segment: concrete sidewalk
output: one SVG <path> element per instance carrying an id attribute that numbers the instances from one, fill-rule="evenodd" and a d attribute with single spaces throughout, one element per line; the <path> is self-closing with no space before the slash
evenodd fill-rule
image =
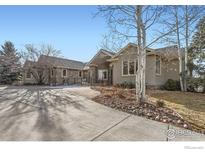
<path id="1" fill-rule="evenodd" d="M 144 118 L 132 115 L 125 120 L 119 123 L 110 129 L 106 131 L 96 138 L 93 140 L 98 141 L 205 141 L 205 135 L 201 134 L 188 130 L 183 129 L 158 122 Z"/>

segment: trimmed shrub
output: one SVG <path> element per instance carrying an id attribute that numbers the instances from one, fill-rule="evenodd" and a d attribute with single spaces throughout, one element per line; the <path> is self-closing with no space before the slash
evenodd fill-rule
<path id="1" fill-rule="evenodd" d="M 180 83 L 181 82 L 177 81 L 171 79 L 168 79 L 166 83 L 164 84 L 163 89 L 172 91 L 176 91 L 180 90 Z"/>

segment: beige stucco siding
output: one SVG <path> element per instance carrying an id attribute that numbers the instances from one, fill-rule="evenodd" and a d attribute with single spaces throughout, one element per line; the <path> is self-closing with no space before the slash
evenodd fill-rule
<path id="1" fill-rule="evenodd" d="M 179 80 L 179 61 L 177 59 L 169 61 L 167 61 L 163 59 L 161 61 L 161 75 L 156 75 L 156 84 L 157 86 L 164 85 L 165 83 L 168 79 Z"/>
<path id="2" fill-rule="evenodd" d="M 146 75 L 146 79 L 145 81 L 146 85 L 155 85 L 156 80 L 155 77 L 155 68 L 156 70 L 155 61 L 155 55 L 149 55 L 151 56 L 147 56 L 146 61 L 146 73 L 145 77 Z"/>
<path id="3" fill-rule="evenodd" d="M 135 75 L 129 75 L 123 76 L 122 71 L 122 64 L 124 60 L 129 61 L 133 60 L 136 61 L 136 58 L 135 57 L 137 56 L 135 48 L 129 48 L 129 49 L 123 52 L 124 53 L 118 56 L 118 60 L 113 62 L 112 64 L 113 66 L 113 83 L 114 85 L 126 82 L 130 83 L 128 82 L 130 82 L 134 83 L 135 81 Z"/>
<path id="4" fill-rule="evenodd" d="M 134 61 L 135 61 L 137 56 L 136 54 L 132 54 L 132 56 L 124 55 L 120 56 L 118 61 L 113 62 L 113 83 L 114 85 L 119 84 L 125 82 L 130 82 L 135 83 L 136 77 L 135 75 L 131 75 L 123 76 L 122 73 L 122 66 L 123 60 Z M 147 56 L 146 74 L 146 84 L 149 85 L 155 85 L 155 57 L 153 56 Z"/>
<path id="5" fill-rule="evenodd" d="M 177 60 L 173 60 L 169 62 L 167 66 L 167 70 L 165 76 L 166 81 L 168 79 L 179 80 L 179 76 L 180 78 L 179 73 L 179 61 Z"/>
<path id="6" fill-rule="evenodd" d="M 178 70 L 179 64 L 177 59 L 175 60 L 167 61 L 163 59 L 161 59 L 161 73 L 160 75 L 156 74 L 156 56 L 154 55 L 148 55 L 146 59 L 146 85 L 155 86 L 160 86 L 164 84 L 168 79 L 179 80 L 179 68 Z M 122 73 L 122 64 L 124 60 L 129 61 L 135 61 L 137 56 L 135 48 L 130 48 L 128 49 L 118 56 L 118 60 L 112 62 L 113 68 L 113 83 L 114 85 L 126 82 L 130 82 L 135 83 L 135 75 L 129 75 L 123 76 Z"/>

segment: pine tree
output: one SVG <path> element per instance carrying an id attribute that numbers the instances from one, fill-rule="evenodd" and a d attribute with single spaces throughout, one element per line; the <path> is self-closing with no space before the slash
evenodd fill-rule
<path id="1" fill-rule="evenodd" d="M 9 41 L 7 41 L 3 44 L 5 45 L 0 46 L 2 47 L 2 50 L 0 50 L 0 55 L 6 56 L 7 57 L 15 55 L 17 50 L 15 48 L 13 43 Z"/>
<path id="2" fill-rule="evenodd" d="M 196 27 L 197 30 L 196 31 L 193 37 L 191 46 L 191 50 L 189 52 L 189 59 L 195 66 L 195 71 L 200 75 L 205 75 L 205 15 L 199 22 Z"/>
<path id="3" fill-rule="evenodd" d="M 2 69 L 1 70 L 0 81 L 1 83 L 5 83 L 7 84 L 11 83 L 19 78 L 20 74 L 20 61 L 19 63 L 20 58 L 17 53 L 17 50 L 15 48 L 13 43 L 9 41 L 7 41 L 4 43 L 5 44 L 1 46 L 2 50 L 0 50 L 0 64 Z"/>

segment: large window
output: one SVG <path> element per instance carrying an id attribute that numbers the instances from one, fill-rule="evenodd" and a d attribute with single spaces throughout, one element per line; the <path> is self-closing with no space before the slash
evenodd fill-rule
<path id="1" fill-rule="evenodd" d="M 128 75 L 128 61 L 123 61 L 123 66 L 122 71 L 123 69 L 123 75 Z"/>
<path id="2" fill-rule="evenodd" d="M 136 59 L 136 61 L 134 60 L 129 60 L 127 61 L 123 61 L 122 66 L 122 75 L 133 75 L 137 73 L 138 67 L 138 63 Z"/>
<path id="3" fill-rule="evenodd" d="M 156 56 L 156 74 L 160 75 L 161 73 L 161 60 L 160 56 Z"/>
<path id="4" fill-rule="evenodd" d="M 135 73 L 135 69 L 134 68 L 135 62 L 133 61 L 129 61 L 129 74 L 132 75 Z"/>

